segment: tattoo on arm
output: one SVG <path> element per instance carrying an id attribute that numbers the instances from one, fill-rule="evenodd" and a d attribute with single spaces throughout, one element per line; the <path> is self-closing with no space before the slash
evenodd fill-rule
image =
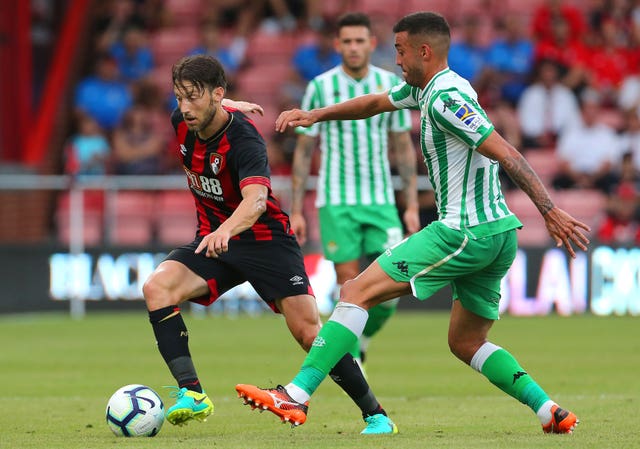
<path id="1" fill-rule="evenodd" d="M 417 196 L 417 175 L 415 151 L 409 133 L 393 133 L 393 145 L 396 151 L 397 157 L 397 167 L 398 173 L 403 183 L 403 190 L 407 207 L 413 205 L 417 205 L 418 201 Z"/>
<path id="2" fill-rule="evenodd" d="M 501 165 L 515 184 L 529 196 L 540 212 L 543 216 L 548 212 L 555 207 L 546 189 L 537 175 L 526 160 L 521 154 L 517 153 L 517 155 L 510 154 L 500 161 Z"/>
<path id="3" fill-rule="evenodd" d="M 306 191 L 306 186 L 311 164 L 311 158 L 315 145 L 315 140 L 313 139 L 302 137 L 295 150 L 294 158 L 292 168 L 292 190 L 291 207 L 292 213 L 302 213 L 304 198 Z"/>

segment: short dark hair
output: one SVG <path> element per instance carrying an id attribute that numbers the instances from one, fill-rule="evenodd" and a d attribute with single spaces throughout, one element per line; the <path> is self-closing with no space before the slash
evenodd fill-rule
<path id="1" fill-rule="evenodd" d="M 339 32 L 340 29 L 347 26 L 363 26 L 370 30 L 371 30 L 371 22 L 370 18 L 366 14 L 358 12 L 351 13 L 347 13 L 341 16 L 338 20 L 336 26 L 336 30 Z"/>
<path id="2" fill-rule="evenodd" d="M 450 36 L 450 28 L 445 18 L 440 14 L 433 12 L 418 12 L 406 16 L 399 20 L 393 28 L 393 32 L 397 33 L 406 31 L 409 35 L 424 34 L 436 34 Z"/>
<path id="3" fill-rule="evenodd" d="M 417 12 L 408 15 L 399 20 L 393 28 L 393 33 L 407 32 L 410 36 L 423 35 L 429 40 L 432 45 L 441 44 L 444 51 L 447 52 L 450 44 L 451 37 L 449 24 L 443 16 L 434 12 Z"/>
<path id="4" fill-rule="evenodd" d="M 203 90 L 207 88 L 212 89 L 219 87 L 226 89 L 227 83 L 224 70 L 220 62 L 216 59 L 207 55 L 196 55 L 182 58 L 173 65 L 172 70 L 172 81 L 174 86 L 181 89 L 184 85 L 184 82 L 190 82 L 193 86 L 199 90 Z"/>

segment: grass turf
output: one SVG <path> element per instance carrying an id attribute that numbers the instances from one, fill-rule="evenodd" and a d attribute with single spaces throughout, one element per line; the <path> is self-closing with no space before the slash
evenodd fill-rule
<path id="1" fill-rule="evenodd" d="M 507 316 L 495 324 L 490 340 L 510 350 L 552 398 L 578 414 L 582 422 L 574 435 L 544 435 L 533 412 L 504 394 L 449 353 L 446 343 L 447 313 L 399 313 L 372 343 L 367 368 L 369 380 L 380 401 L 400 428 L 400 435 L 364 437 L 358 434 L 364 426 L 356 406 L 328 379 L 312 398 L 308 423 L 294 430 L 269 413 L 250 412 L 235 395 L 235 383 L 252 383 L 266 387 L 291 380 L 304 356 L 289 335 L 281 316 L 196 319 L 185 315 L 190 334 L 191 351 L 203 383 L 217 408 L 206 423 L 193 423 L 185 427 L 174 427 L 167 423 L 156 438 L 117 439 L 105 424 L 104 411 L 108 398 L 120 386 L 137 382 L 153 387 L 171 405 L 165 386 L 174 383 L 158 352 L 145 311 L 125 313 L 92 313 L 79 322 L 64 315 L 17 315 L 0 317 L 0 377 L 4 389 L 0 395 L 0 448 L 210 448 L 239 449 L 282 448 L 469 448 L 640 448 L 640 435 L 636 421 L 640 404 L 640 317 L 597 317 L 593 316 L 518 318 Z"/>

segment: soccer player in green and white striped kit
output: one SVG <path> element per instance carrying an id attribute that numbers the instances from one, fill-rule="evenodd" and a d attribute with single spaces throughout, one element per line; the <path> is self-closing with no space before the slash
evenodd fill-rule
<path id="1" fill-rule="evenodd" d="M 536 414 L 545 433 L 571 433 L 578 422 L 578 416 L 556 404 L 508 351 L 488 340 L 489 329 L 499 317 L 500 283 L 513 261 L 517 247 L 516 230 L 522 225 L 509 209 L 501 192 L 497 171 L 500 165 L 537 207 L 551 236 L 558 247 L 564 246 L 571 257 L 575 257 L 574 245 L 585 251 L 589 242 L 584 233 L 589 227 L 554 205 L 544 186 L 521 154 L 498 134 L 477 101 L 477 94 L 467 81 L 448 68 L 447 57 L 451 38 L 448 24 L 441 14 L 422 12 L 405 16 L 394 27 L 397 64 L 401 67 L 405 82 L 385 93 L 367 95 L 342 103 L 308 111 L 293 110 L 283 112 L 276 121 L 276 129 L 282 131 L 289 126 L 310 126 L 319 121 L 361 119 L 382 112 L 417 106 L 421 112 L 421 147 L 436 196 L 439 219 L 387 251 L 354 279 L 343 286 L 340 300 L 333 313 L 316 338 L 299 372 L 288 385 L 272 389 L 261 389 L 251 385 L 237 385 L 236 390 L 247 402 L 258 403 L 284 420 L 295 413 L 298 423 L 307 410 L 307 402 L 336 361 L 344 355 L 363 330 L 370 308 L 388 299 L 409 293 L 424 301 L 444 285 L 452 285 L 453 297 L 448 336 L 449 347 L 454 355 L 480 373 L 501 390 L 526 405 Z"/>
<path id="2" fill-rule="evenodd" d="M 395 153 L 396 166 L 403 183 L 405 208 L 403 219 L 408 233 L 416 232 L 420 229 L 416 184 L 416 153 L 410 136 L 411 122 L 409 110 L 382 113 L 360 121 L 333 121 L 295 130 L 299 134 L 293 160 L 291 220 L 292 227 L 301 245 L 306 242 L 307 236 L 303 205 L 312 156 L 319 136 L 322 157 L 317 186 L 316 206 L 318 210 L 322 245 L 325 258 L 334 263 L 337 278 L 336 301 L 341 285 L 360 274 L 360 259 L 365 256 L 369 263 L 386 250 L 402 240 L 403 231 L 395 201 L 388 156 L 389 140 Z M 300 108 L 307 110 L 337 103 L 366 94 L 385 92 L 401 82 L 398 76 L 370 64 L 370 58 L 376 43 L 368 16 L 361 13 L 349 13 L 338 19 L 335 46 L 343 59 L 340 65 L 316 77 L 308 85 Z M 370 339 L 397 310 L 398 297 L 369 310 L 369 317 L 359 343 L 352 348 L 353 356 L 363 360 Z"/>

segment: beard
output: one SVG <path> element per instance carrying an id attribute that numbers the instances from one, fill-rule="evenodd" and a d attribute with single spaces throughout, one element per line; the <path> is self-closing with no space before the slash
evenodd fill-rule
<path id="1" fill-rule="evenodd" d="M 192 126 L 188 126 L 189 129 L 199 134 L 203 131 L 207 129 L 215 118 L 217 110 L 214 106 L 214 101 L 211 99 L 208 110 L 204 111 L 204 115 L 203 119 L 199 121 L 199 123 Z"/>

